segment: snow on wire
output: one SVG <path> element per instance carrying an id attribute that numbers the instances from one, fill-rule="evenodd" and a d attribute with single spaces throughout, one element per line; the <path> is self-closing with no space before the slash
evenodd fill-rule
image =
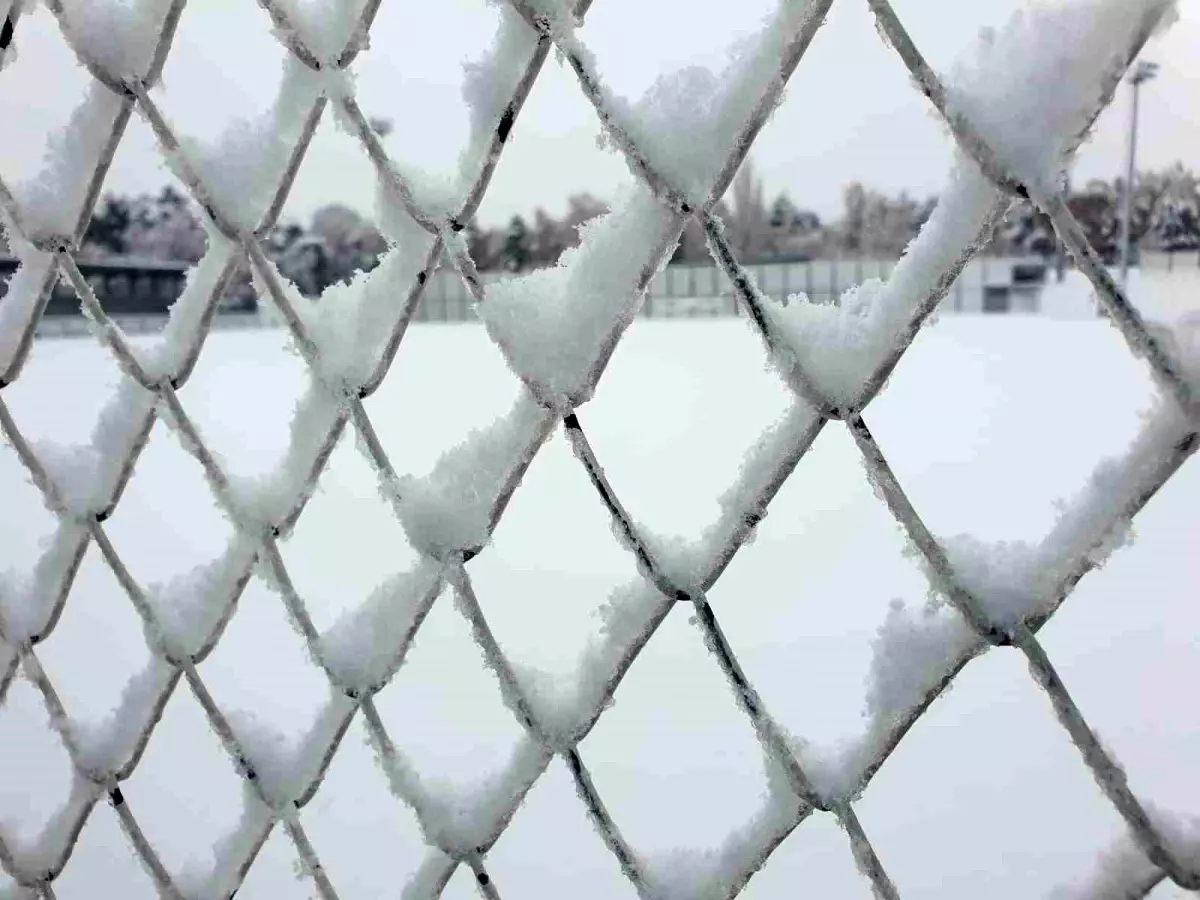
<path id="1" fill-rule="evenodd" d="M 21 265 L 0 308 L 0 389 L 18 379 L 53 286 L 64 278 L 125 377 L 83 448 L 29 442 L 0 394 L 0 428 L 58 521 L 57 533 L 27 575 L 0 577 L 0 704 L 18 676 L 36 687 L 75 770 L 71 795 L 33 841 L 0 831 L 0 864 L 20 896 L 50 897 L 94 805 L 105 798 L 163 897 L 232 897 L 274 828 L 282 827 L 319 896 L 339 896 L 304 826 L 304 815 L 354 717 L 361 715 L 394 793 L 415 812 L 428 850 L 404 897 L 438 896 L 458 866 L 469 866 L 484 897 L 501 897 L 486 856 L 550 761 L 561 757 L 597 830 L 642 898 L 733 898 L 790 832 L 816 811 L 832 814 L 847 834 L 854 860 L 878 897 L 899 896 L 854 809 L 854 801 L 922 713 L 968 663 L 993 645 L 1016 647 L 1103 791 L 1127 824 L 1127 841 L 1108 853 L 1081 896 L 1145 897 L 1162 880 L 1200 890 L 1200 839 L 1134 796 L 1120 767 L 1075 706 L 1036 636 L 1083 576 L 1125 537 L 1130 520 L 1197 448 L 1196 354 L 1147 329 L 1091 250 L 1056 187 L 1066 163 L 1146 40 L 1174 16 L 1171 0 L 1065 0 L 1021 12 L 943 78 L 928 66 L 887 0 L 867 0 L 881 32 L 954 135 L 960 152 L 938 208 L 886 283 L 869 280 L 832 305 L 766 299 L 736 257 L 713 211 L 835 0 L 782 0 L 757 37 L 738 46 L 722 76 L 690 70 L 659 81 L 636 106 L 611 94 L 578 31 L 590 0 L 497 0 L 502 24 L 490 56 L 467 72 L 472 131 L 453 178 L 429 179 L 391 161 L 354 97 L 353 71 L 382 0 L 259 0 L 288 55 L 281 94 L 268 116 L 210 147 L 179 138 L 158 103 L 158 81 L 186 0 L 93 3 L 43 0 L 93 83 L 33 182 L 0 186 L 0 218 Z M 1145 359 L 1161 389 L 1158 407 L 1125 457 L 1104 463 L 1042 544 L 990 546 L 970 537 L 931 534 L 865 422 L 863 411 L 1014 196 L 1028 197 L 1047 215 L 1133 352 Z M 706 596 L 822 429 L 838 420 L 851 432 L 875 491 L 905 530 L 943 604 L 915 617 L 896 606 L 880 629 L 868 688 L 866 737 L 834 758 L 820 758 L 778 724 L 745 674 Z M 607 479 L 579 417 L 649 285 L 694 216 L 795 400 L 790 411 L 761 437 L 720 502 L 721 516 L 690 544 L 666 543 L 635 522 Z M 759 813 L 715 851 L 649 856 L 629 845 L 606 808 L 578 748 L 675 602 L 691 603 L 704 640 L 760 739 L 769 772 L 769 795 Z M 641 575 L 609 598 L 602 630 L 583 654 L 574 682 L 513 665 L 493 634 L 469 574 L 535 455 L 561 424 Z M 484 288 L 459 232 L 477 209 L 524 102 L 552 49 L 573 72 L 609 143 L 628 162 L 636 183 L 556 266 Z M 489 333 L 526 389 L 511 411 L 447 452 L 423 479 L 396 473 L 362 403 L 383 383 L 432 272 L 448 263 L 462 275 Z M 156 344 L 135 347 L 105 312 L 77 267 L 75 252 L 126 124 L 135 112 L 149 123 L 169 164 L 205 213 L 208 247 Z M 386 728 L 372 699 L 393 678 L 434 602 L 452 593 L 524 734 L 505 770 L 470 792 L 422 781 Z M 263 301 L 275 304 L 309 373 L 282 461 L 265 478 L 234 479 L 177 396 L 196 365 L 225 286 L 246 266 Z M 321 116 L 329 113 L 355 137 L 376 171 L 382 228 L 393 245 L 379 266 L 328 302 L 311 303 L 280 276 L 259 243 L 280 212 Z M 322 632 L 316 627 L 280 553 L 341 436 L 350 429 L 420 559 Z M 212 868 L 169 873 L 119 786 L 135 769 L 170 696 L 190 690 L 243 780 L 242 819 L 214 848 Z M 159 418 L 197 461 L 235 533 L 222 556 L 162 586 L 138 583 L 104 529 Z M 201 672 L 255 572 L 270 583 L 330 686 L 329 700 L 299 747 L 218 706 Z M 140 617 L 153 656 L 104 725 L 85 729 L 69 717 L 35 649 L 56 628 L 87 545 L 94 543 Z M 19 43 L 20 19 L 32 2 L 5 3 L 0 65 Z"/>

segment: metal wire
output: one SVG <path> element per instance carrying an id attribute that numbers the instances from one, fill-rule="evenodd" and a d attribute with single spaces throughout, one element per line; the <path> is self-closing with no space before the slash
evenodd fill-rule
<path id="1" fill-rule="evenodd" d="M 644 862 L 607 809 L 579 750 L 630 667 L 677 601 L 692 604 L 702 637 L 764 747 L 797 799 L 795 815 L 762 839 L 743 870 L 726 874 L 727 896 L 733 897 L 795 827 L 818 811 L 832 815 L 845 832 L 854 860 L 877 898 L 900 897 L 853 807 L 858 796 L 915 722 L 967 664 L 990 646 L 1011 645 L 1022 651 L 1065 731 L 1155 871 L 1140 880 L 1131 896 L 1145 896 L 1165 878 L 1186 889 L 1200 889 L 1200 873 L 1178 859 L 1077 707 L 1035 635 L 1095 563 L 1091 546 L 1069 565 L 1048 609 L 1007 630 L 993 625 L 911 503 L 863 416 L 900 357 L 978 248 L 977 240 L 952 263 L 917 306 L 900 341 L 847 407 L 829 402 L 797 358 L 786 378 L 807 418 L 716 533 L 706 536 L 706 568 L 689 584 L 677 583 L 608 480 L 576 410 L 595 387 L 629 320 L 615 322 L 590 373 L 587 389 L 565 410 L 548 404 L 495 486 L 488 533 L 495 528 L 529 465 L 561 421 L 580 462 L 647 582 L 659 591 L 657 604 L 611 666 L 596 702 L 568 736 L 553 733 L 530 702 L 474 591 L 467 566 L 482 546 L 449 550 L 378 681 L 366 686 L 344 683 L 326 657 L 321 635 L 289 573 L 278 545 L 294 527 L 346 426 L 399 507 L 398 476 L 362 402 L 384 381 L 430 277 L 448 251 L 475 303 L 487 303 L 486 290 L 463 243 L 449 239 L 474 214 L 551 47 L 559 50 L 616 149 L 673 218 L 664 241 L 648 250 L 635 291 L 642 293 L 693 215 L 704 226 L 713 255 L 772 353 L 782 349 L 753 280 L 738 260 L 713 211 L 833 3 L 815 0 L 785 46 L 778 78 L 770 82 L 733 141 L 705 203 L 693 205 L 661 174 L 609 108 L 592 59 L 525 0 L 508 0 L 536 38 L 461 208 L 448 218 L 426 212 L 394 165 L 350 92 L 313 101 L 261 222 L 247 230 L 224 215 L 148 91 L 162 72 L 186 0 L 174 0 L 164 14 L 153 58 L 141 79 L 108 72 L 72 34 L 60 0 L 47 0 L 80 64 L 120 101 L 70 235 L 32 234 L 11 191 L 0 180 L 0 208 L 18 235 L 54 257 L 0 380 L 0 389 L 19 378 L 51 291 L 60 276 L 75 290 L 97 338 L 133 385 L 134 408 L 107 493 L 81 510 L 69 501 L 0 396 L 0 428 L 59 522 L 56 540 L 64 561 L 38 628 L 20 635 L 0 619 L 0 705 L 15 679 L 23 675 L 37 691 L 74 767 L 76 784 L 50 865 L 31 868 L 0 838 L 0 867 L 24 889 L 49 898 L 97 801 L 105 797 L 161 896 L 184 897 L 119 786 L 135 769 L 176 687 L 184 681 L 263 814 L 234 870 L 227 894 L 235 894 L 276 825 L 281 824 L 320 897 L 339 896 L 303 823 L 302 809 L 315 796 L 353 718 L 359 714 L 396 791 L 414 811 L 430 849 L 423 881 L 439 894 L 459 865 L 468 865 L 482 897 L 502 896 L 485 858 L 554 756 L 564 761 L 585 810 L 639 897 L 655 896 Z M 823 796 L 749 679 L 706 597 L 823 428 L 844 421 L 889 509 L 928 564 L 934 583 L 977 635 L 923 696 L 896 720 L 846 796 Z M 343 396 L 306 462 L 306 476 L 291 504 L 272 521 L 257 521 L 241 506 L 227 473 L 179 398 L 212 327 L 217 301 L 240 267 L 248 265 L 282 317 L 318 388 L 336 394 L 319 349 L 262 248 L 262 240 L 281 211 L 317 126 L 332 102 L 350 125 L 379 181 L 433 238 L 430 249 L 406 298 L 366 378 Z M 171 372 L 148 366 L 96 297 L 78 268 L 75 250 L 133 110 L 145 117 L 188 191 L 228 242 L 207 251 L 219 274 Z M 404 774 L 407 764 L 372 699 L 402 667 L 409 647 L 444 588 L 452 592 L 526 737 L 525 752 L 506 776 L 507 800 L 476 847 L 462 848 L 443 841 L 431 823 L 430 798 Z M 168 642 L 153 605 L 106 534 L 104 522 L 113 511 L 159 417 L 178 433 L 246 547 L 209 635 L 183 653 Z M 335 695 L 328 722 L 309 737 L 319 742 L 316 765 L 293 796 L 280 797 L 264 780 L 202 676 L 201 665 L 220 639 L 256 566 L 268 573 L 314 664 L 324 672 Z M 84 762 L 69 714 L 39 660 L 36 646 L 54 633 L 84 553 L 93 541 L 151 636 L 150 649 L 166 673 L 139 719 L 142 725 L 123 759 L 104 771 Z M 886 0 L 867 0 L 882 32 L 960 144 L 1000 192 L 990 222 L 1003 215 L 1011 195 L 1030 197 L 1049 218 L 1135 353 L 1143 357 L 1188 426 L 1151 467 L 1120 516 L 1133 516 L 1164 485 L 1198 446 L 1196 398 L 1177 361 L 1147 329 L 1121 290 L 1104 272 L 1065 203 L 1033 192 L 1003 166 L 968 121 L 948 114 L 944 89 Z M 348 68 L 364 50 L 381 0 L 368 0 L 346 45 L 333 62 L 322 61 L 303 41 L 275 0 L 259 0 L 284 48 L 308 69 Z M 4 51 L 13 41 L 23 3 L 7 17 Z M 1156 23 L 1149 21 L 1139 33 L 1125 60 L 1133 60 Z M 571 14 L 581 21 L 592 3 L 579 0 Z M 1109 77 L 1109 96 L 1122 73 Z"/>

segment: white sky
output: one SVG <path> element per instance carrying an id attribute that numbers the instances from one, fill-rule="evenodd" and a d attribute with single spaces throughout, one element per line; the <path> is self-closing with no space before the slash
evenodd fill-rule
<path id="1" fill-rule="evenodd" d="M 832 219 L 840 213 L 842 185 L 854 179 L 891 192 L 936 193 L 948 168 L 951 145 L 892 52 L 879 39 L 864 1 L 838 0 L 790 85 L 785 100 L 752 153 L 770 193 L 786 188 L 796 202 Z M 462 62 L 482 56 L 494 36 L 499 14 L 484 0 L 445 0 L 415 5 L 388 0 L 373 31 L 373 48 L 355 63 L 360 102 L 369 114 L 393 118 L 396 128 L 387 145 L 396 157 L 425 166 L 450 170 L 468 131 L 460 93 Z M 237 115 L 252 116 L 269 106 L 277 91 L 284 52 L 269 33 L 269 20 L 253 0 L 206 0 L 188 5 L 164 76 L 167 110 L 181 132 L 213 138 Z M 617 155 L 596 148 L 597 122 L 569 72 L 551 57 L 518 122 L 479 216 L 487 224 L 542 206 L 561 213 L 568 193 L 585 190 L 607 197 L 628 174 Z M 603 75 L 615 90 L 634 99 L 664 73 L 695 63 L 720 68 L 728 45 L 754 30 L 774 0 L 722 3 L 691 0 L 599 0 L 582 34 L 599 58 Z M 88 78 L 71 60 L 48 14 L 40 8 L 22 21 L 19 58 L 0 78 L 0 174 L 17 181 L 36 172 L 48 135 L 65 120 Z M 1179 21 L 1145 53 L 1163 66 L 1159 78 L 1143 91 L 1139 166 L 1162 167 L 1178 159 L 1200 165 L 1200 0 L 1181 0 Z M 335 201 L 370 210 L 372 173 L 362 153 L 326 117 L 284 215 L 304 219 L 318 206 Z M 924 54 L 941 71 L 948 67 L 984 25 L 1001 25 L 1022 0 L 895 0 L 897 9 Z M 107 187 L 118 192 L 154 191 L 172 177 L 160 163 L 148 127 L 135 119 L 118 153 Z M 1122 171 L 1129 96 L 1124 89 L 1078 160 L 1075 177 L 1112 176 Z"/>

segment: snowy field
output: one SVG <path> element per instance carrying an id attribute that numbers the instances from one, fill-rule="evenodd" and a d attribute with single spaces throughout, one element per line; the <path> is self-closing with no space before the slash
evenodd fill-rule
<path id="1" fill-rule="evenodd" d="M 1079 313 L 1078 297 L 1060 291 L 1054 316 L 945 317 L 921 334 L 865 417 L 919 511 L 937 535 L 1039 540 L 1055 523 L 1056 503 L 1081 491 L 1096 463 L 1127 448 L 1155 391 L 1112 327 Z M 1124 831 L 1014 650 L 996 650 L 973 662 L 919 722 L 865 791 L 857 813 L 904 897 L 1033 898 L 1086 879 L 1098 853 Z M 791 732 L 828 754 L 860 735 L 874 640 L 893 603 L 922 608 L 927 583 L 887 510 L 872 492 L 848 432 L 837 422 L 826 428 L 710 596 L 729 640 L 769 708 Z M 1128 769 L 1134 790 L 1161 807 L 1193 818 L 1200 809 L 1195 685 L 1200 681 L 1200 465 L 1193 457 L 1136 521 L 1136 540 L 1083 582 L 1041 637 L 1083 712 Z M 719 512 L 716 502 L 758 434 L 785 411 L 789 401 L 745 321 L 637 321 L 580 418 L 615 488 L 633 514 L 657 532 L 693 536 Z M 759 811 L 765 786 L 761 749 L 685 608 L 670 613 L 580 750 L 613 817 L 639 854 L 715 846 Z M 513 660 L 564 675 L 572 672 L 609 593 L 636 574 L 632 557 L 614 540 L 607 515 L 560 431 L 536 459 L 486 551 L 469 565 L 479 598 L 501 644 Z M 467 785 L 502 767 L 521 733 L 449 596 L 442 596 L 418 636 L 404 668 L 376 701 L 393 737 L 424 777 Z M 508 408 L 519 387 L 480 325 L 417 325 L 409 332 L 387 382 L 366 404 L 397 471 L 424 474 L 442 451 Z M 352 440 L 344 437 L 283 555 L 320 629 L 416 558 Z M 170 870 L 208 866 L 208 849 L 238 819 L 240 784 L 194 699 L 181 684 L 123 794 Z M 424 855 L 414 816 L 391 794 L 356 718 L 303 822 L 341 897 L 396 897 Z M 280 454 L 304 370 L 277 330 L 214 333 L 180 398 L 207 438 L 241 474 L 266 472 Z M 505 898 L 632 898 L 633 893 L 590 825 L 563 764 L 555 760 L 488 857 L 488 869 Z M 159 582 L 217 555 L 229 534 L 195 463 L 159 423 L 107 531 L 141 583 Z M 296 737 L 312 720 L 328 691 L 273 592 L 255 578 L 203 674 L 219 703 Z M 148 656 L 138 621 L 126 597 L 90 547 L 60 625 L 39 653 L 71 716 L 98 722 Z M 83 441 L 119 373 L 91 340 L 40 341 L 24 376 L 4 393 L 14 418 L 32 439 Z M 18 678 L 0 715 L 0 816 L 11 831 L 33 835 L 69 790 L 69 767 L 31 685 Z M 748 885 L 745 897 L 865 898 L 870 895 L 832 818 L 820 814 L 799 826 Z M 99 804 L 56 890 L 58 897 L 151 897 L 154 893 L 106 804 Z M 24 570 L 52 525 L 7 444 L 0 443 L 0 569 Z M 296 878 L 292 847 L 277 827 L 238 897 L 308 897 L 312 884 Z M 444 896 L 475 896 L 470 872 L 459 870 Z M 1183 895 L 1161 886 L 1154 900 Z"/>

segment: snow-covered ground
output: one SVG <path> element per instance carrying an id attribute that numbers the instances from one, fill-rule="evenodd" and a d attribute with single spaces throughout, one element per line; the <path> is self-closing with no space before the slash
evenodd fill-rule
<path id="1" fill-rule="evenodd" d="M 1055 523 L 1056 502 L 1081 490 L 1096 462 L 1127 447 L 1154 395 L 1148 376 L 1112 328 L 1090 316 L 948 316 L 924 331 L 865 417 L 918 509 L 936 534 L 1036 540 Z M 1015 652 L 998 650 L 974 662 L 916 726 L 862 796 L 858 815 L 904 897 L 1045 897 L 1053 887 L 1080 881 L 1122 829 Z M 860 733 L 873 640 L 894 600 L 916 609 L 926 602 L 926 582 L 889 514 L 872 492 L 848 432 L 836 423 L 822 434 L 710 596 L 731 643 L 771 711 L 795 734 L 828 751 Z M 1136 521 L 1137 539 L 1083 581 L 1042 638 L 1084 713 L 1128 768 L 1133 789 L 1168 810 L 1194 817 L 1200 809 L 1200 736 L 1193 703 L 1200 667 L 1199 464 L 1192 458 Z M 580 418 L 614 486 L 632 513 L 655 531 L 693 536 L 717 514 L 716 498 L 734 478 L 743 453 L 789 403 L 744 320 L 637 321 Z M 717 845 L 761 807 L 762 752 L 685 609 L 675 610 L 642 654 L 581 751 L 612 816 L 639 853 Z M 488 548 L 469 565 L 480 600 L 501 644 L 514 660 L 566 675 L 597 624 L 595 610 L 636 568 L 612 535 L 607 515 L 560 432 L 536 459 Z M 520 732 L 449 597 L 437 602 L 399 676 L 377 699 L 384 721 L 423 776 L 467 784 L 502 766 Z M 416 325 L 369 412 L 398 471 L 424 474 L 443 450 L 508 408 L 518 385 L 480 325 Z M 415 557 L 351 440 L 344 439 L 283 554 L 320 629 Z M 205 856 L 239 814 L 239 784 L 193 697 L 180 687 L 123 795 L 171 870 Z M 333 883 L 345 897 L 395 896 L 423 856 L 415 819 L 389 792 L 357 719 L 303 820 Z M 210 442 L 242 473 L 264 472 L 281 452 L 303 365 L 270 330 L 214 334 L 181 398 Z M 228 533 L 195 464 L 160 423 L 107 530 L 137 579 L 154 583 L 216 555 Z M 632 895 L 556 760 L 487 859 L 502 896 L 606 898 Z M 219 703 L 297 736 L 327 693 L 275 595 L 255 579 L 217 650 L 200 668 Z M 38 652 L 72 717 L 98 721 L 148 655 L 131 605 L 90 548 L 59 627 Z M 91 340 L 41 341 L 26 373 L 4 393 L 15 419 L 31 438 L 83 441 L 118 372 Z M 0 817 L 18 832 L 34 832 L 69 790 L 68 766 L 30 685 L 18 679 L 0 716 Z M 819 815 L 797 828 L 749 885 L 746 896 L 868 897 L 833 818 Z M 98 805 L 56 890 L 61 897 L 154 895 L 107 805 Z M 50 522 L 7 445 L 0 443 L 0 568 L 26 568 Z M 311 885 L 295 878 L 291 846 L 276 828 L 239 897 L 308 897 Z M 469 873 L 459 871 L 445 896 L 474 896 Z M 1171 308 L 1187 304 L 1196 280 L 1175 281 Z"/>

